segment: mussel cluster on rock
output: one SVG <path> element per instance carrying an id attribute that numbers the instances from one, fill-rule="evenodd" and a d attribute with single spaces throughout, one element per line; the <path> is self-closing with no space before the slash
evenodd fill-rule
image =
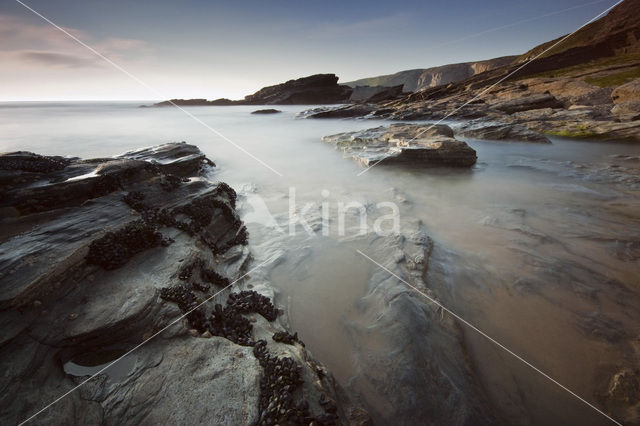
<path id="1" fill-rule="evenodd" d="M 256 425 L 274 425 L 278 424 L 305 425 L 313 424 L 320 425 L 336 425 L 338 420 L 336 404 L 329 401 L 323 393 L 319 402 L 326 412 L 319 416 L 312 416 L 309 410 L 309 403 L 305 400 L 296 403 L 294 393 L 303 382 L 301 375 L 301 368 L 292 358 L 286 357 L 280 358 L 269 354 L 266 340 L 260 340 L 255 343 L 253 352 L 265 372 L 260 383 L 261 393 L 259 407 L 260 415 Z"/>
<path id="2" fill-rule="evenodd" d="M 273 334 L 272 339 L 277 342 L 288 344 L 293 344 L 297 342 L 304 347 L 304 343 L 298 338 L 297 332 L 291 334 L 286 331 L 279 331 Z"/>
<path id="3" fill-rule="evenodd" d="M 205 264 L 201 258 L 197 258 L 192 261 L 187 263 L 180 268 L 178 277 L 182 280 L 188 280 L 192 277 L 194 269 L 200 268 Z"/>
<path id="4" fill-rule="evenodd" d="M 87 263 L 101 266 L 105 269 L 109 270 L 116 269 L 126 263 L 132 256 L 149 248 L 170 244 L 171 240 L 164 238 L 156 229 L 156 227 L 142 220 L 137 220 L 116 231 L 107 232 L 104 236 L 93 241 L 89 247 L 89 252 L 86 258 Z"/>
<path id="5" fill-rule="evenodd" d="M 234 190 L 225 183 L 219 183 L 214 191 L 183 205 L 170 210 L 153 208 L 144 203 L 144 195 L 138 192 L 129 192 L 123 199 L 129 206 L 140 213 L 143 219 L 147 222 L 163 226 L 172 227 L 179 229 L 191 236 L 195 236 L 201 233 L 206 234 L 203 229 L 209 225 L 217 214 L 223 215 L 230 229 L 237 229 L 235 236 L 224 243 L 214 244 L 208 241 L 205 235 L 201 235 L 201 239 L 211 248 L 214 254 L 222 253 L 236 244 L 248 245 L 248 231 L 234 211 L 237 196 Z M 222 192 L 227 196 L 228 202 L 218 197 Z M 187 219 L 177 219 L 183 216 Z"/>
<path id="6" fill-rule="evenodd" d="M 242 313 L 258 313 L 270 322 L 275 320 L 278 314 L 278 310 L 275 308 L 270 299 L 254 291 L 242 291 L 238 293 L 230 293 L 227 304 Z"/>
<path id="7" fill-rule="evenodd" d="M 149 208 L 146 203 L 144 203 L 145 196 L 142 192 L 138 191 L 131 191 L 126 194 L 122 199 L 125 203 L 138 212 L 146 210 Z"/>
<path id="8" fill-rule="evenodd" d="M 234 211 L 237 196 L 234 190 L 225 183 L 219 183 L 214 191 L 171 210 L 164 208 L 154 208 L 145 202 L 145 195 L 139 191 L 133 191 L 126 194 L 122 200 L 133 209 L 140 213 L 145 228 L 152 229 L 163 226 L 177 228 L 191 236 L 199 236 L 202 241 L 209 246 L 214 255 L 225 251 L 231 247 L 238 244 L 244 245 L 248 244 L 248 232 Z M 202 268 L 203 264 L 201 260 L 199 264 L 189 264 L 180 271 L 180 278 L 184 280 L 190 278 L 193 269 L 201 269 L 201 280 L 216 285 L 223 286 L 228 285 L 228 280 L 212 270 Z M 210 240 L 210 234 L 205 228 L 210 225 L 218 214 L 222 215 L 229 229 L 236 229 L 235 236 L 223 242 Z M 112 261 L 106 260 L 99 263 L 93 260 L 91 262 L 103 265 L 107 269 L 114 269 L 123 265 L 130 256 L 135 253 L 128 253 L 117 248 L 107 254 L 111 256 L 120 256 Z M 170 175 L 163 175 L 165 181 L 178 185 L 182 182 L 182 178 Z M 97 248 L 105 244 L 96 242 Z M 114 236 L 108 236 L 108 241 L 113 240 Z M 93 254 L 90 259 L 95 259 L 97 255 Z M 219 196 L 224 194 L 227 201 Z M 200 288 L 207 287 L 200 284 Z"/>
<path id="9" fill-rule="evenodd" d="M 197 258 L 187 263 L 179 269 L 178 276 L 180 280 L 187 281 L 191 281 L 192 287 L 197 290 L 203 292 L 207 292 L 209 289 L 211 284 L 221 287 L 225 287 L 229 284 L 229 280 L 216 272 L 215 270 L 208 268 L 204 268 L 205 263 L 201 258 Z M 199 270 L 199 276 L 202 282 L 196 281 L 194 272 Z"/>
<path id="10" fill-rule="evenodd" d="M 172 287 L 162 288 L 160 291 L 160 297 L 165 300 L 173 302 L 177 304 L 181 311 L 186 312 L 194 308 L 197 304 L 197 297 L 186 286 L 182 285 L 177 285 Z"/>
<path id="11" fill-rule="evenodd" d="M 222 192 L 226 193 L 232 208 L 235 209 L 236 205 L 237 198 L 237 194 L 234 189 L 229 186 L 226 182 L 218 182 L 216 190 L 218 193 Z"/>
<path id="12" fill-rule="evenodd" d="M 210 289 L 210 285 L 206 283 L 194 282 L 192 282 L 192 285 L 193 289 L 204 293 L 208 292 Z"/>
<path id="13" fill-rule="evenodd" d="M 203 268 L 200 273 L 200 277 L 204 282 L 216 285 L 216 286 L 225 287 L 229 284 L 229 280 L 225 277 L 222 276 L 212 269 L 207 268 Z"/>
<path id="14" fill-rule="evenodd" d="M 161 187 L 166 191 L 170 192 L 179 187 L 181 184 L 189 181 L 189 178 L 184 178 L 170 174 L 166 174 L 161 177 L 160 182 Z"/>
<path id="15" fill-rule="evenodd" d="M 63 157 L 55 156 L 44 156 L 36 154 L 24 152 L 14 152 L 16 153 L 6 154 L 0 157 L 0 169 L 5 170 L 12 170 L 39 173 L 47 173 L 64 169 L 66 167 L 71 163 L 71 160 Z"/>
<path id="16" fill-rule="evenodd" d="M 276 319 L 278 311 L 268 298 L 253 291 L 245 291 L 238 293 L 231 293 L 225 307 L 217 303 L 207 319 L 204 307 L 195 308 L 198 304 L 197 298 L 193 292 L 184 285 L 177 285 L 172 287 L 160 289 L 160 298 L 177 303 L 183 313 L 188 312 L 187 318 L 191 327 L 203 333 L 208 331 L 211 335 L 224 337 L 242 346 L 250 346 L 254 345 L 252 338 L 252 323 L 241 314 L 258 313 L 270 322 Z"/>
<path id="17" fill-rule="evenodd" d="M 326 412 L 318 417 L 310 414 L 308 401 L 295 402 L 294 393 L 303 382 L 300 367 L 292 358 L 286 357 L 280 358 L 270 355 L 265 340 L 252 341 L 253 324 L 243 314 L 258 313 L 271 322 L 277 317 L 278 311 L 268 298 L 254 291 L 245 291 L 230 294 L 225 307 L 220 304 L 216 304 L 209 317 L 206 316 L 204 307 L 198 307 L 197 297 L 185 285 L 177 285 L 172 287 L 160 289 L 161 298 L 177 303 L 182 312 L 190 312 L 187 316 L 190 326 L 202 334 L 208 332 L 214 336 L 224 337 L 233 342 L 243 346 L 254 346 L 253 352 L 264 371 L 260 386 L 261 391 L 259 407 L 260 416 L 256 425 L 271 425 L 280 424 L 307 425 L 313 422 L 318 425 L 332 425 L 337 423 L 336 405 L 323 394 L 319 402 Z M 284 331 L 274 334 L 274 340 L 292 344 L 299 341 L 296 333 L 292 335 Z"/>
<path id="18" fill-rule="evenodd" d="M 253 327 L 250 321 L 241 314 L 237 309 L 232 306 L 228 305 L 223 308 L 221 304 L 216 304 L 212 313 L 206 326 L 209 332 L 213 335 L 224 337 L 238 344 L 245 346 L 252 346 L 254 343 L 252 339 L 252 333 Z"/>

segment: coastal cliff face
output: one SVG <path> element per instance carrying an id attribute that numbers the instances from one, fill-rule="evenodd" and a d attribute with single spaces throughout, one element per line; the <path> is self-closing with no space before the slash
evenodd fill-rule
<path id="1" fill-rule="evenodd" d="M 471 62 L 458 64 L 454 64 L 431 68 L 424 71 L 419 77 L 415 90 L 421 90 L 425 88 L 439 86 L 463 80 L 474 75 L 500 67 L 511 63 L 515 59 L 514 55 L 476 62 Z"/>
<path id="2" fill-rule="evenodd" d="M 482 61 L 451 64 L 424 69 L 419 69 L 402 71 L 393 74 L 361 79 L 343 84 L 353 87 L 360 86 L 388 86 L 403 85 L 404 92 L 412 92 L 429 87 L 434 87 L 462 80 L 476 74 L 503 66 L 512 62 L 518 57 L 516 56 L 506 56 Z"/>
<path id="3" fill-rule="evenodd" d="M 43 156 L 22 152 L 0 155 L 1 217 L 3 224 L 0 240 L 0 321 L 3 331 L 0 341 L 0 357 L 5 373 L 0 381 L 0 416 L 8 423 L 21 423 L 68 391 L 68 395 L 38 415 L 37 423 L 76 424 L 168 423 L 173 424 L 273 424 L 288 421 L 294 424 L 368 424 L 368 414 L 352 405 L 326 369 L 309 354 L 296 334 L 290 334 L 284 313 L 276 307 L 274 290 L 267 281 L 246 276 L 253 267 L 246 228 L 235 212 L 236 192 L 226 184 L 209 182 L 205 175 L 215 166 L 194 146 L 180 142 L 126 153 L 120 157 L 85 160 Z M 95 378 L 83 384 L 90 374 L 99 373 Z"/>

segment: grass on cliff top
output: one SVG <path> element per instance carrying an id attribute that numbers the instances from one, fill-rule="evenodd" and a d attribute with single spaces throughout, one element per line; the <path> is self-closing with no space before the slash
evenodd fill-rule
<path id="1" fill-rule="evenodd" d="M 607 76 L 599 77 L 585 77 L 585 82 L 601 87 L 612 87 L 621 85 L 627 83 L 632 80 L 636 78 L 640 78 L 640 66 L 639 66 L 632 69 L 613 74 Z"/>
<path id="2" fill-rule="evenodd" d="M 598 69 L 610 66 L 616 66 L 634 62 L 640 60 L 640 53 L 634 53 L 632 54 L 626 54 L 603 58 L 568 67 L 536 74 L 524 76 L 518 79 L 539 78 L 570 77 L 592 70 L 595 71 Z"/>

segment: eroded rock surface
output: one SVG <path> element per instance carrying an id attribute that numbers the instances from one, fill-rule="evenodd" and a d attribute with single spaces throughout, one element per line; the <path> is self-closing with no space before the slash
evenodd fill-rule
<path id="1" fill-rule="evenodd" d="M 1 213 L 0 280 L 3 291 L 0 300 L 0 362 L 5 373 L 0 381 L 0 417 L 9 424 L 24 421 L 65 393 L 71 393 L 35 417 L 38 423 L 142 424 L 273 424 L 288 421 L 295 424 L 367 424 L 368 415 L 350 403 L 329 372 L 310 356 L 299 339 L 283 341 L 279 336 L 288 335 L 287 321 L 273 303 L 275 293 L 266 281 L 242 277 L 251 266 L 246 229 L 235 211 L 236 193 L 227 184 L 209 182 L 205 177 L 213 164 L 193 145 L 174 143 L 127 153 L 119 157 L 87 160 L 48 157 L 22 152 L 0 156 Z M 65 374 L 69 362 L 100 374 L 76 390 L 72 390 L 89 376 Z M 97 371 L 116 360 L 112 367 Z"/>
<path id="2" fill-rule="evenodd" d="M 366 295 L 357 303 L 358 319 L 345 324 L 354 343 L 356 361 L 361 365 L 360 372 L 350 381 L 350 387 L 366 401 L 373 417 L 382 424 L 414 424 L 418 421 L 427 424 L 476 425 L 493 424 L 497 422 L 481 387 L 477 385 L 473 370 L 464 354 L 460 324 L 431 301 L 439 299 L 427 285 L 425 276 L 429 270 L 434 243 L 420 223 L 412 223 L 400 233 L 392 236 L 370 238 L 366 251 L 368 256 L 383 264 L 385 269 L 380 268 L 375 271 L 366 289 Z"/>
<path id="3" fill-rule="evenodd" d="M 368 166 L 381 162 L 381 164 L 404 164 L 429 166 L 471 167 L 477 160 L 476 152 L 464 142 L 455 139 L 451 128 L 444 125 L 434 125 L 393 124 L 388 127 L 381 127 L 354 132 L 342 133 L 324 137 L 323 141 L 331 143 L 338 149 L 342 149 L 346 156 L 354 159 Z"/>
<path id="4" fill-rule="evenodd" d="M 488 123 L 483 121 L 477 122 L 472 121 L 467 123 L 463 123 L 455 127 L 455 133 L 460 136 L 479 139 L 507 141 L 532 142 L 550 144 L 551 142 L 547 137 L 524 126 L 517 124 Z"/>

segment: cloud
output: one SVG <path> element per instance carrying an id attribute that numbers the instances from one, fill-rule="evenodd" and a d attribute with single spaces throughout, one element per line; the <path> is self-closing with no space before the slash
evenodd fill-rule
<path id="1" fill-rule="evenodd" d="M 96 46 L 100 48 L 105 51 L 126 51 L 131 50 L 146 49 L 147 45 L 145 41 L 136 39 L 122 38 L 114 37 L 110 37 L 101 42 Z"/>
<path id="2" fill-rule="evenodd" d="M 45 22 L 36 24 L 23 18 L 11 15 L 0 14 L 0 49 L 4 50 L 8 50 L 24 48 L 54 48 L 61 49 L 70 48 L 75 42 L 62 32 Z M 78 38 L 85 39 L 89 37 L 87 33 L 83 31 L 71 28 L 61 27 L 66 31 Z"/>
<path id="3" fill-rule="evenodd" d="M 72 68 L 84 68 L 101 66 L 101 59 L 58 29 L 45 22 L 36 22 L 20 17 L 0 13 L 0 57 L 9 63 L 2 63 L 5 68 L 10 67 L 21 69 L 32 67 L 50 66 Z M 72 28 L 62 27 L 66 31 L 107 57 L 118 62 L 125 62 L 129 57 L 133 60 L 139 60 L 150 51 L 145 41 L 130 38 L 112 37 L 97 39 L 85 31 Z"/>
<path id="4" fill-rule="evenodd" d="M 81 68 L 102 66 L 102 64 L 96 60 L 98 58 L 90 58 L 88 57 L 63 53 L 48 51 L 25 50 L 23 51 L 15 51 L 14 54 L 19 60 L 39 65 L 65 67 L 68 68 Z"/>

